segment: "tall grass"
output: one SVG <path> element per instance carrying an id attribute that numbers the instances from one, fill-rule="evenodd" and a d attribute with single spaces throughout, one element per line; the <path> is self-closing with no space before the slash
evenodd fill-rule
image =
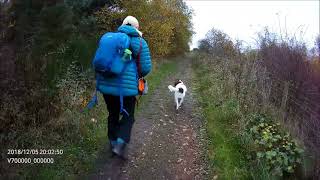
<path id="1" fill-rule="evenodd" d="M 245 113 L 241 110 L 239 101 L 235 98 L 227 93 L 226 87 L 224 86 L 225 80 L 223 76 L 222 66 L 220 66 L 212 62 L 212 59 L 194 56 L 193 65 L 195 70 L 195 75 L 197 80 L 195 84 L 203 114 L 205 120 L 207 125 L 208 145 L 210 169 L 214 169 L 212 173 L 222 179 L 270 179 L 271 175 L 268 173 L 264 172 L 264 166 L 262 163 L 259 168 L 255 167 L 254 169 L 251 168 L 252 164 L 247 158 L 250 147 L 247 147 L 249 143 L 245 141 L 250 137 L 245 136 L 241 136 L 244 128 L 243 120 L 245 119 Z"/>
<path id="2" fill-rule="evenodd" d="M 280 160 L 278 165 L 274 166 L 267 163 L 257 157 L 258 152 L 267 152 L 267 154 L 278 148 L 276 142 L 271 149 L 266 150 L 262 147 L 258 147 L 254 138 L 247 131 L 252 127 L 249 123 L 250 116 L 254 113 L 263 113 L 275 119 L 278 116 L 271 115 L 275 107 L 269 107 L 270 110 L 260 111 L 252 105 L 255 101 L 245 101 L 244 94 L 238 94 L 234 92 L 234 82 L 230 81 L 230 67 L 228 67 L 221 61 L 212 57 L 195 57 L 194 62 L 194 67 L 196 70 L 197 90 L 201 105 L 203 109 L 203 115 L 207 122 L 207 131 L 209 143 L 209 157 L 210 163 L 215 175 L 223 179 L 276 179 L 280 178 L 285 170 L 286 166 Z M 284 153 L 288 155 L 292 152 L 284 150 L 278 154 Z M 248 84 L 253 88 L 254 80 Z M 285 177 L 292 177 L 292 175 L 284 173 Z M 285 138 L 279 132 L 279 137 Z M 248 98 L 255 98 L 250 94 Z M 288 166 L 295 166 L 294 163 Z M 278 171 L 280 167 L 284 169 Z M 244 102 L 249 103 L 244 105 Z"/>
<path id="3" fill-rule="evenodd" d="M 266 32 L 263 38 L 261 38 L 259 57 L 261 58 L 261 65 L 266 68 L 270 80 L 268 80 L 270 85 L 270 102 L 271 102 L 281 108 L 283 116 L 282 119 L 284 123 L 289 124 L 288 129 L 303 141 L 308 150 L 316 160 L 318 165 L 316 165 L 313 171 L 318 176 L 320 175 L 319 164 L 320 163 L 318 154 L 320 145 L 320 107 L 319 103 L 320 99 L 320 71 L 316 69 L 316 62 L 308 60 L 307 51 L 303 43 L 298 42 L 293 39 L 285 41 L 280 41 L 270 34 L 271 33 Z M 285 98 L 276 98 L 281 96 Z"/>
<path id="4" fill-rule="evenodd" d="M 262 114 L 266 114 L 271 117 L 274 121 L 282 124 L 282 131 L 287 131 L 298 140 L 300 145 L 306 148 L 306 155 L 303 168 L 296 168 L 296 177 L 302 176 L 307 177 L 319 177 L 319 167 L 319 147 L 318 142 L 319 138 L 319 102 L 319 74 L 313 66 L 314 62 L 309 62 L 304 44 L 293 39 L 282 39 L 277 36 L 266 31 L 259 37 L 259 48 L 255 50 L 250 49 L 244 50 L 240 49 L 239 44 L 234 44 L 230 52 L 230 42 L 225 34 L 219 35 L 220 32 L 213 29 L 210 34 L 205 37 L 211 39 L 202 41 L 205 42 L 200 48 L 200 53 L 196 59 L 196 64 L 203 64 L 201 75 L 205 77 L 207 82 L 203 89 L 208 88 L 210 93 L 217 94 L 213 96 L 215 106 L 225 105 L 224 101 L 232 100 L 236 101 L 243 117 L 238 121 L 235 120 L 233 124 L 237 124 L 239 132 L 243 131 L 247 128 L 248 120 L 244 117 L 253 112 Z M 223 46 L 216 47 L 215 38 L 220 38 L 226 37 L 227 49 Z M 211 80 L 215 78 L 217 82 Z"/>
<path id="5" fill-rule="evenodd" d="M 306 176 L 319 177 L 320 173 L 319 169 L 320 165 L 320 158 L 318 154 L 320 145 L 320 107 L 319 103 L 320 99 L 320 71 L 316 69 L 315 62 L 308 57 L 306 48 L 303 42 L 299 42 L 293 38 L 291 39 L 281 40 L 275 35 L 266 31 L 261 38 L 260 36 L 260 48 L 258 56 L 260 60 L 259 66 L 265 68 L 266 75 L 265 82 L 270 86 L 263 89 L 269 89 L 269 103 L 280 109 L 281 116 L 280 120 L 289 130 L 293 134 L 302 142 L 307 151 L 307 155 L 312 159 L 313 163 L 312 168 L 304 169 Z"/>

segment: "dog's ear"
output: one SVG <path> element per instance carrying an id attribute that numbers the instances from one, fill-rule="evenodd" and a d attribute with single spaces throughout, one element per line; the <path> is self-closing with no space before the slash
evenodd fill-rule
<path id="1" fill-rule="evenodd" d="M 177 79 L 175 83 L 175 86 L 180 83 L 183 83 L 183 81 L 179 79 Z"/>
<path id="2" fill-rule="evenodd" d="M 180 83 L 180 80 L 178 79 L 177 78 L 174 84 L 174 86 L 175 86 Z"/>

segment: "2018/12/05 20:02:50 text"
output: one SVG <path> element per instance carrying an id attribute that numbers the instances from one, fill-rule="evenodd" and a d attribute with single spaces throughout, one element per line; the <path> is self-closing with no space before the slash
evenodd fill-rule
<path id="1" fill-rule="evenodd" d="M 8 150 L 7 154 L 10 155 L 30 155 L 28 154 L 35 155 L 61 155 L 63 154 L 63 150 L 61 149 L 8 149 Z"/>

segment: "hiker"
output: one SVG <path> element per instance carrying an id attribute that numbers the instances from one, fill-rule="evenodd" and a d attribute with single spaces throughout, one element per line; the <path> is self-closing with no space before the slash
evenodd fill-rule
<path id="1" fill-rule="evenodd" d="M 142 34 L 139 30 L 139 22 L 134 16 L 127 16 L 123 21 L 122 25 L 118 28 L 118 32 L 124 33 L 129 36 L 129 56 L 132 52 L 132 58 L 125 66 L 122 73 L 119 75 L 100 78 L 97 82 L 97 88 L 103 95 L 109 113 L 108 120 L 108 136 L 112 153 L 117 155 L 123 157 L 126 144 L 130 142 L 131 131 L 135 120 L 134 115 L 136 101 L 136 97 L 139 93 L 138 88 L 138 79 L 147 75 L 151 71 L 152 65 L 151 58 L 147 42 L 142 38 Z M 118 118 L 122 115 L 121 119 Z"/>

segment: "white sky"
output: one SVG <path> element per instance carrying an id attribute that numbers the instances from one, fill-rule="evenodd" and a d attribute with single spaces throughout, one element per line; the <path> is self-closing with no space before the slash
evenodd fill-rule
<path id="1" fill-rule="evenodd" d="M 209 1 L 185 0 L 188 6 L 194 10 L 194 14 L 192 20 L 195 33 L 193 37 L 191 48 L 196 47 L 198 40 L 204 38 L 206 33 L 213 27 L 226 33 L 233 39 L 243 40 L 249 44 L 254 46 L 257 33 L 262 31 L 264 26 L 268 26 L 271 31 L 274 32 L 280 33 L 280 26 L 283 35 L 286 28 L 290 38 L 295 34 L 298 39 L 307 42 L 308 48 L 313 47 L 316 36 L 320 33 L 319 20 L 319 0 L 298 1 L 296 0 L 278 1 L 274 0 L 264 1 L 257 0 L 245 1 L 240 0 L 238 1 Z"/>

